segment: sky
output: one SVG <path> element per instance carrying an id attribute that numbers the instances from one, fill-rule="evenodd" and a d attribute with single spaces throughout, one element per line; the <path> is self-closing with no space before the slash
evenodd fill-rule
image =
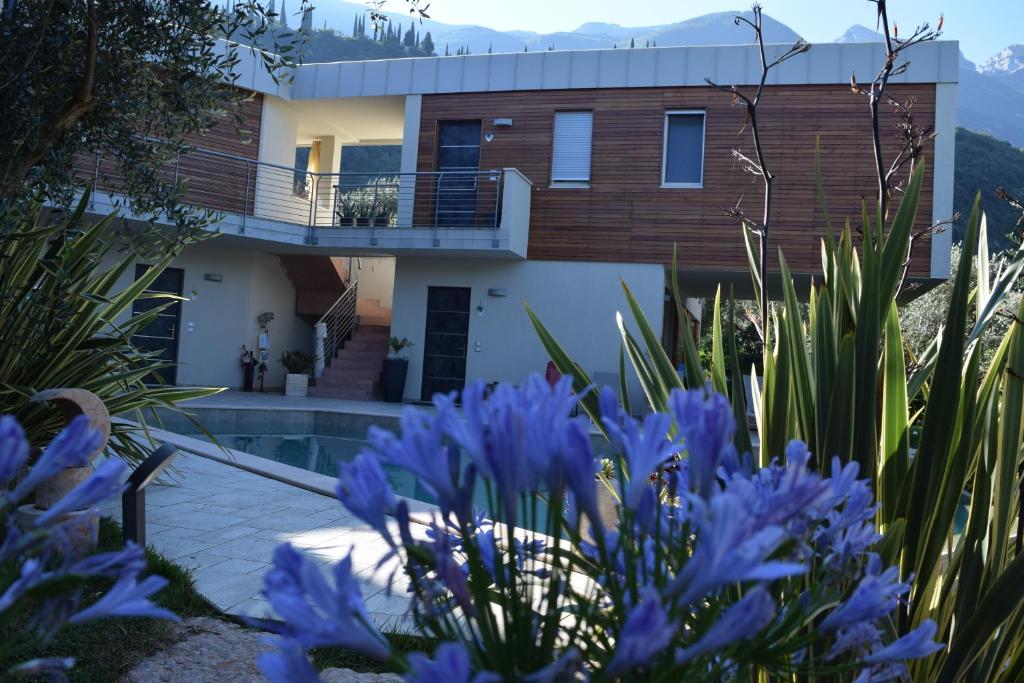
<path id="1" fill-rule="evenodd" d="M 542 33 L 573 30 L 589 20 L 630 26 L 640 26 L 672 23 L 712 12 L 748 9 L 745 0 L 493 0 L 429 0 L 431 18 L 447 23 L 477 24 L 501 30 L 530 30 Z M 945 14 L 944 38 L 958 40 L 967 58 L 980 64 L 1010 44 L 1024 43 L 1024 0 L 895 0 L 889 2 L 889 16 L 897 21 L 901 34 L 926 20 L 934 26 L 940 12 Z M 809 41 L 830 42 L 855 23 L 875 28 L 876 6 L 867 0 L 761 0 L 765 13 L 786 24 Z M 391 6 L 401 4 L 393 0 Z"/>

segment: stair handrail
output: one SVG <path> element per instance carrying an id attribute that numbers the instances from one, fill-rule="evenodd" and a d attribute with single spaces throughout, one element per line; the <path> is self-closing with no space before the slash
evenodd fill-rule
<path id="1" fill-rule="evenodd" d="M 358 282 L 352 282 L 323 316 L 319 319 L 314 327 L 314 336 L 316 364 L 315 375 L 319 378 L 323 373 L 323 369 L 335 356 L 339 347 L 356 328 L 358 321 L 357 311 L 358 289 Z"/>

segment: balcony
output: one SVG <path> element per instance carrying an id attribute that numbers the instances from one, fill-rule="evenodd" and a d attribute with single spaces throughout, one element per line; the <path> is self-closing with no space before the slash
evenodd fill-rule
<path id="1" fill-rule="evenodd" d="M 219 220 L 214 227 L 220 232 L 289 245 L 289 252 L 354 254 L 447 254 L 526 258 L 532 183 L 516 169 L 375 174 L 315 173 L 203 149 L 196 149 L 180 155 L 160 172 L 166 181 L 183 183 L 182 202 L 217 212 Z M 78 175 L 93 186 L 92 210 L 101 213 L 115 209 L 120 179 L 113 164 L 101 157 L 77 163 Z"/>

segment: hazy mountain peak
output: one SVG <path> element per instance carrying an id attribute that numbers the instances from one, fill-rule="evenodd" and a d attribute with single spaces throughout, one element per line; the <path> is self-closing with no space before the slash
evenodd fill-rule
<path id="1" fill-rule="evenodd" d="M 884 36 L 878 32 L 859 24 L 855 24 L 850 27 L 839 37 L 833 42 L 840 43 L 873 42 L 884 41 Z"/>
<path id="2" fill-rule="evenodd" d="M 1004 75 L 1009 75 L 1024 71 L 1024 44 L 1017 44 L 1009 46 L 992 57 L 979 67 L 982 73 L 986 73 Z"/>

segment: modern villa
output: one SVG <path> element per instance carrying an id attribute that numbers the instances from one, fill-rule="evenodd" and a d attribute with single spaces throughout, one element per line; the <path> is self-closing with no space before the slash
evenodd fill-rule
<path id="1" fill-rule="evenodd" d="M 138 343 L 180 363 L 165 378 L 173 384 L 241 386 L 240 347 L 268 349 L 267 387 L 282 387 L 281 351 L 327 349 L 312 393 L 320 397 L 376 398 L 389 334 L 412 341 L 405 400 L 420 401 L 475 380 L 519 382 L 531 372 L 543 372 L 549 359 L 525 314 L 527 301 L 566 349 L 597 382 L 617 385 L 620 341 L 614 314 L 626 307 L 619 280 L 629 285 L 671 351 L 679 325 L 666 283 L 675 245 L 686 308 L 699 321 L 701 302 L 719 283 L 749 297 L 750 283 L 741 228 L 724 210 L 737 207 L 757 217 L 764 196 L 760 180 L 746 172 L 731 150 L 750 148 L 745 110 L 706 82 L 751 87 L 761 75 L 756 46 L 567 51 L 312 64 L 298 66 L 290 83 L 274 83 L 254 56 L 246 54 L 236 85 L 254 92 L 243 111 L 250 139 L 242 141 L 229 120 L 192 142 L 197 148 L 174 163 L 175 178 L 188 180 L 187 202 L 221 212 L 220 237 L 187 247 L 156 287 L 186 296 Z M 832 218 L 859 223 L 862 199 L 873 203 L 876 185 L 867 102 L 850 90 L 851 72 L 864 82 L 875 74 L 885 53 L 880 45 L 864 43 L 819 45 L 773 70 L 759 112 L 766 156 L 776 177 L 771 252 L 781 246 L 794 273 L 805 279 L 819 272 L 824 221 L 816 198 L 815 145 L 820 138 L 822 171 Z M 927 172 L 917 224 L 922 230 L 952 214 L 957 43 L 940 41 L 913 47 L 908 71 L 893 79 L 892 96 L 913 99 L 916 122 L 937 132 L 927 147 Z M 916 243 L 908 273 L 926 286 L 949 277 L 951 233 L 947 230 Z M 343 173 L 345 155 L 358 146 L 393 146 L 397 168 Z M 100 216 L 114 209 L 116 188 L 102 158 L 82 174 L 95 187 L 90 210 Z M 898 150 L 897 115 L 885 106 L 881 134 L 890 158 Z M 274 313 L 262 345 L 257 315 Z M 771 55 L 789 46 L 768 46 Z"/>

